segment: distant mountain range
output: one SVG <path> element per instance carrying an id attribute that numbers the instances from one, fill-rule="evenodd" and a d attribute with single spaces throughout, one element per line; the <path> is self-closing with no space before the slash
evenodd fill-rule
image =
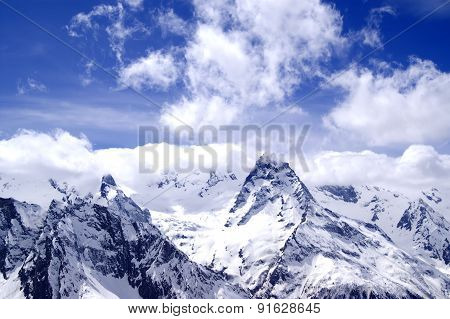
<path id="1" fill-rule="evenodd" d="M 194 173 L 185 178 L 176 174 L 169 174 L 137 191 L 117 182 L 109 175 L 103 177 L 98 189 L 84 195 L 74 187 L 50 177 L 44 181 L 18 179 L 0 172 L 0 298 L 450 298 L 450 197 L 436 189 L 431 189 L 412 199 L 398 192 L 371 186 L 350 186 L 324 185 L 308 189 L 287 163 L 281 163 L 268 156 L 262 156 L 247 176 L 229 172 Z"/>

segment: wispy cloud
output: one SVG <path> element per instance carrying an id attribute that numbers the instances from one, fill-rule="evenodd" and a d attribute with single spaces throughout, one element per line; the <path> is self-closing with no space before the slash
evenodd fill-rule
<path id="1" fill-rule="evenodd" d="M 46 85 L 39 81 L 33 78 L 29 77 L 25 80 L 19 79 L 17 82 L 17 94 L 20 95 L 24 95 L 33 92 L 47 92 L 47 88 Z"/>
<path id="2" fill-rule="evenodd" d="M 163 34 L 171 33 L 183 36 L 187 36 L 191 34 L 194 26 L 189 23 L 181 18 L 177 14 L 176 16 L 175 12 L 171 9 L 165 11 L 156 13 L 156 19 L 158 24 L 162 30 Z"/>
<path id="3" fill-rule="evenodd" d="M 394 15 L 396 14 L 393 8 L 389 6 L 384 6 L 377 8 L 371 9 L 369 16 L 367 20 L 367 25 L 361 30 L 359 34 L 363 44 L 364 44 L 370 47 L 376 48 L 381 46 L 382 42 L 381 29 L 380 31 L 382 19 L 386 15 Z"/>
<path id="4" fill-rule="evenodd" d="M 117 5 L 100 5 L 96 6 L 88 13 L 80 12 L 72 18 L 71 23 L 67 26 L 68 34 L 73 37 L 80 37 L 83 35 L 88 35 L 93 32 L 95 34 L 100 31 L 105 31 L 108 36 L 111 48 L 119 64 L 123 64 L 123 58 L 125 47 L 125 42 L 133 36 L 137 34 L 147 34 L 151 31 L 142 23 L 132 17 L 124 6 L 122 1 L 118 0 Z M 142 5 L 142 1 L 138 1 L 134 0 L 125 2 L 134 9 L 138 8 Z M 97 20 L 105 17 L 109 22 L 105 25 Z"/>
<path id="5" fill-rule="evenodd" d="M 448 1 L 449 0 L 389 0 L 388 4 L 389 3 L 397 8 L 402 11 L 412 15 L 418 16 L 422 16 L 432 10 Z M 450 3 L 440 10 L 433 15 L 433 18 L 444 18 L 450 16 Z"/>
<path id="6" fill-rule="evenodd" d="M 27 99 L 26 105 L 16 108 L 13 113 L 7 108 L 0 108 L 0 117 L 5 124 L 11 120 L 21 127 L 53 127 L 76 128 L 83 130 L 101 129 L 112 132 L 137 132 L 138 125 L 148 125 L 154 123 L 157 114 L 148 111 L 144 108 L 137 109 L 133 107 L 129 107 L 126 102 L 119 107 L 111 107 L 100 104 L 95 104 L 71 102 L 49 99 Z M 15 102 L 8 102 L 9 105 Z M 32 107 L 26 106 L 27 105 L 32 105 Z"/>

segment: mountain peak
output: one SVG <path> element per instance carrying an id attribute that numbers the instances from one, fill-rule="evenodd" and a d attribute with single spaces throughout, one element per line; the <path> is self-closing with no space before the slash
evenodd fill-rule
<path id="1" fill-rule="evenodd" d="M 259 157 L 256 162 L 257 164 L 260 163 L 276 163 L 276 160 L 274 154 L 269 154 L 265 153 Z"/>
<path id="2" fill-rule="evenodd" d="M 230 214 L 232 214 L 224 226 L 229 227 L 234 224 L 239 225 L 245 224 L 254 216 L 263 210 L 272 215 L 275 210 L 276 218 L 283 222 L 286 220 L 281 217 L 284 211 L 289 210 L 292 205 L 302 206 L 306 207 L 306 203 L 314 201 L 314 199 L 307 188 L 302 182 L 288 163 L 279 161 L 272 156 L 263 155 L 257 161 L 254 168 L 247 177 L 239 193 L 236 198 L 234 206 L 230 210 Z M 276 204 L 279 208 L 274 208 Z"/>
<path id="3" fill-rule="evenodd" d="M 113 175 L 108 174 L 102 177 L 102 184 L 106 184 L 110 186 L 117 186 L 117 185 L 113 177 L 111 176 Z"/>
<path id="4" fill-rule="evenodd" d="M 277 159 L 275 155 L 271 154 L 262 154 L 257 160 L 255 166 L 255 168 L 282 168 L 289 167 L 289 163 L 283 162 Z"/>
<path id="5" fill-rule="evenodd" d="M 101 196 L 105 198 L 110 198 L 114 197 L 117 192 L 116 189 L 118 188 L 116 183 L 113 177 L 109 174 L 102 177 L 102 181 L 100 189 Z M 110 197 L 111 190 L 114 190 L 112 197 L 111 195 Z"/>

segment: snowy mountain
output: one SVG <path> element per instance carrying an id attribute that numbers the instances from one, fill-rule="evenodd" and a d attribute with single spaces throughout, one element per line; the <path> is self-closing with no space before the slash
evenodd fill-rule
<path id="1" fill-rule="evenodd" d="M 348 217 L 375 224 L 388 234 L 398 246 L 412 254 L 426 259 L 430 262 L 447 271 L 450 263 L 450 224 L 445 216 L 448 212 L 442 204 L 442 198 L 437 196 L 439 190 L 435 189 L 431 193 L 422 192 L 415 198 L 408 197 L 399 193 L 376 187 L 363 186 L 359 187 L 347 186 L 321 186 L 314 189 L 314 195 L 323 206 Z M 348 189 L 352 189 L 352 201 L 341 195 L 345 193 L 348 194 Z"/>
<path id="2" fill-rule="evenodd" d="M 210 212 L 218 211 L 228 205 L 230 200 L 234 197 L 245 177 L 238 173 L 212 171 L 208 173 L 203 173 L 199 171 L 194 171 L 191 173 L 185 174 L 169 173 L 162 176 L 155 182 L 151 183 L 140 189 L 134 192 L 131 196 L 135 202 L 154 211 L 169 213 L 184 211 L 189 213 Z"/>
<path id="3" fill-rule="evenodd" d="M 156 222 L 173 239 L 175 243 L 196 261 L 228 275 L 231 281 L 251 291 L 254 297 L 289 298 L 360 298 L 371 297 L 376 298 L 449 297 L 450 277 L 428 263 L 415 258 L 397 246 L 383 230 L 374 224 L 347 218 L 321 206 L 287 163 L 279 163 L 268 157 L 263 157 L 258 160 L 253 171 L 249 174 L 236 197 L 233 206 L 227 211 L 222 211 L 208 218 L 196 216 L 198 223 L 193 216 L 174 215 L 169 218 L 158 216 Z M 336 199 L 353 204 L 357 196 L 348 188 Z"/>
<path id="4" fill-rule="evenodd" d="M 111 176 L 105 176 L 102 182 L 99 196 L 95 198 L 91 193 L 85 197 L 80 197 L 76 190 L 58 187 L 55 181 L 54 186 L 64 193 L 63 201 L 53 201 L 44 217 L 36 206 L 20 203 L 12 199 L 4 199 L 0 201 L 1 216 L 0 267 L 3 277 L 0 281 L 0 289 L 2 297 L 50 298 L 113 298 L 222 298 L 245 297 L 244 291 L 227 283 L 222 276 L 189 260 L 187 256 L 176 248 L 151 222 L 149 211 L 141 209 L 118 187 Z M 33 214 L 42 219 L 42 227 L 37 222 L 33 228 L 28 221 Z"/>
<path id="5" fill-rule="evenodd" d="M 449 203 L 445 192 L 435 189 L 419 192 L 417 197 L 377 187 L 326 185 L 308 188 L 287 163 L 281 163 L 269 156 L 262 156 L 250 173 L 212 171 L 208 173 L 166 174 L 141 186 L 116 184 L 111 175 L 104 176 L 99 190 L 90 192 L 50 178 L 45 181 L 30 179 L 30 183 L 2 174 L 0 194 L 0 297 L 7 298 L 301 298 L 449 298 L 450 285 L 449 250 Z"/>

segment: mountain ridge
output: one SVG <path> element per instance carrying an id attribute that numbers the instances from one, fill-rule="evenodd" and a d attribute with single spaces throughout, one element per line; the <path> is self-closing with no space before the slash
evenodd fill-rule
<path id="1" fill-rule="evenodd" d="M 150 298 L 214 298 L 247 296 L 244 291 L 227 283 L 221 275 L 191 261 L 184 253 L 180 251 L 152 224 L 148 211 L 143 211 L 119 189 L 111 177 L 106 177 L 102 182 L 99 198 L 95 199 L 90 196 L 81 199 L 73 192 L 68 192 L 62 201 L 52 201 L 42 228 L 28 239 L 34 244 L 24 250 L 23 260 L 16 268 L 9 270 L 8 277 L 3 270 L 5 280 L 20 280 L 20 288 L 25 298 L 82 298 L 88 295 L 101 296 L 98 291 L 107 291 L 108 296 L 128 297 L 119 293 L 126 289 L 133 297 Z M 117 286 L 111 291 L 101 285 L 102 281 Z M 3 250 L 12 250 L 17 249 L 2 244 Z M 4 216 L 7 212 L 2 210 Z"/>
<path id="2" fill-rule="evenodd" d="M 437 189 L 422 193 L 424 198 L 413 202 L 400 194 L 375 187 L 327 185 L 309 189 L 287 163 L 280 162 L 264 155 L 241 183 L 234 173 L 211 172 L 203 178 L 198 175 L 195 182 L 174 176 L 147 188 L 152 192 L 162 187 L 172 195 L 185 194 L 174 201 L 175 213 L 169 213 L 141 207 L 144 194 L 124 192 L 121 185 L 110 175 L 103 176 L 98 192 L 82 196 L 75 188 L 50 178 L 47 185 L 56 192 L 48 210 L 12 199 L 0 199 L 0 288 L 5 291 L 2 297 L 51 298 L 234 298 L 448 298 L 450 283 L 448 266 L 448 221 L 435 210 L 447 202 Z M 240 187 L 237 193 L 228 200 L 222 191 Z M 216 199 L 214 205 L 204 211 L 200 205 Z M 33 232 L 25 223 L 38 224 Z M 187 198 L 192 205 L 182 206 Z M 198 211 L 190 214 L 189 207 Z"/>

